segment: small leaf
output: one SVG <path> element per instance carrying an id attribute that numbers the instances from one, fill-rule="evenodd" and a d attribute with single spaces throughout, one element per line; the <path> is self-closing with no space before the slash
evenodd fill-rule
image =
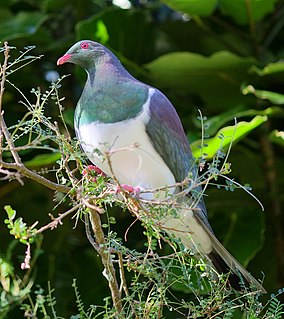
<path id="1" fill-rule="evenodd" d="M 4 206 L 4 208 L 7 214 L 10 221 L 11 221 L 15 218 L 16 214 L 16 211 L 12 209 L 13 208 L 9 205 L 5 205 L 7 206 Z"/>

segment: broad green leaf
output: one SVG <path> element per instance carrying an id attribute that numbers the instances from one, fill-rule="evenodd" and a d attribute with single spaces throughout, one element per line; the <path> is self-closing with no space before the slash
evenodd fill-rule
<path id="1" fill-rule="evenodd" d="M 5 205 L 4 208 L 8 216 L 9 221 L 10 220 L 13 220 L 14 219 L 16 215 L 16 211 L 12 209 L 13 208 L 9 205 Z"/>
<path id="2" fill-rule="evenodd" d="M 270 133 L 269 137 L 271 141 L 282 146 L 284 146 L 284 131 L 274 130 Z"/>
<path id="3" fill-rule="evenodd" d="M 240 91 L 240 86 L 244 79 L 248 79 L 248 70 L 255 62 L 254 58 L 240 57 L 226 51 L 220 51 L 208 57 L 189 52 L 176 52 L 163 55 L 146 65 L 153 77 L 155 84 L 161 88 L 169 88 L 182 94 L 197 94 L 208 106 L 221 108 L 221 106 L 226 107 L 229 100 L 231 106 L 239 105 L 247 101 L 247 97 L 243 96 Z"/>
<path id="4" fill-rule="evenodd" d="M 284 103 L 284 95 L 279 93 L 263 90 L 256 90 L 252 85 L 248 85 L 242 88 L 242 92 L 244 95 L 251 94 L 255 95 L 257 98 L 270 101 L 272 103 L 278 105 L 283 105 Z"/>
<path id="5" fill-rule="evenodd" d="M 259 209 L 248 208 L 238 209 L 228 214 L 231 221 L 230 227 L 227 230 L 227 232 L 223 242 L 224 244 L 229 250 L 237 259 L 240 263 L 247 267 L 249 261 L 253 259 L 262 246 L 264 241 L 263 231 L 264 221 L 264 214 Z M 247 223 L 249 218 L 254 223 Z M 246 236 L 242 236 L 242 234 L 246 234 Z"/>
<path id="6" fill-rule="evenodd" d="M 174 10 L 186 13 L 191 16 L 193 15 L 204 16 L 208 16 L 212 14 L 216 7 L 218 2 L 217 0 L 201 0 L 203 1 L 197 0 L 160 0 Z"/>
<path id="7" fill-rule="evenodd" d="M 25 164 L 26 166 L 31 168 L 34 167 L 44 166 L 56 163 L 56 161 L 60 159 L 61 158 L 61 154 L 58 152 L 53 152 L 55 153 L 43 154 L 39 154 L 29 161 L 25 162 Z"/>
<path id="8" fill-rule="evenodd" d="M 277 116 L 284 116 L 284 112 L 283 108 L 275 106 L 274 107 L 270 107 L 264 110 L 246 109 L 242 106 L 238 106 L 235 108 L 233 108 L 226 112 L 221 113 L 215 116 L 211 117 L 204 122 L 204 126 L 206 126 L 204 131 L 205 135 L 211 136 L 214 134 L 223 126 L 228 122 L 234 120 L 235 118 L 238 119 L 242 117 L 253 117 L 258 115 Z M 201 128 L 201 122 L 195 119 L 195 125 Z"/>
<path id="9" fill-rule="evenodd" d="M 250 261 L 254 258 L 256 254 L 261 248 L 264 242 L 263 230 L 265 214 L 255 206 L 253 200 L 250 200 L 249 195 L 243 194 L 243 202 L 248 203 L 245 205 L 239 206 L 240 196 L 236 196 L 236 192 L 229 192 L 218 190 L 214 190 L 213 192 L 209 192 L 209 196 L 215 196 L 215 202 L 218 208 L 213 209 L 214 222 L 212 226 L 216 233 L 217 237 L 221 236 L 220 240 L 228 250 L 242 265 L 247 266 Z M 223 206 L 223 210 L 220 206 L 221 202 Z M 209 204 L 209 211 L 212 211 Z"/>
<path id="10" fill-rule="evenodd" d="M 278 0 L 221 0 L 219 2 L 222 13 L 231 17 L 239 24 L 243 25 L 248 24 L 251 22 L 255 22 L 260 21 L 268 14 L 272 12 L 277 1 Z"/>
<path id="11" fill-rule="evenodd" d="M 249 122 L 243 121 L 236 124 L 238 125 L 225 127 L 218 131 L 218 132 L 213 138 L 204 139 L 203 144 L 201 140 L 196 141 L 191 144 L 191 146 L 194 157 L 199 158 L 205 153 L 207 154 L 207 159 L 212 159 L 217 152 L 221 147 L 225 152 L 231 143 L 239 140 L 244 137 L 250 132 L 262 124 L 267 121 L 267 116 L 262 116 L 258 115 Z M 207 145 L 207 146 L 202 148 L 202 145 Z"/>
<path id="12" fill-rule="evenodd" d="M 24 37 L 29 36 L 33 34 L 37 31 L 40 26 L 48 17 L 47 15 L 39 12 L 19 12 L 18 14 L 11 18 L 7 21 L 0 23 L 0 40 L 10 40 Z"/>

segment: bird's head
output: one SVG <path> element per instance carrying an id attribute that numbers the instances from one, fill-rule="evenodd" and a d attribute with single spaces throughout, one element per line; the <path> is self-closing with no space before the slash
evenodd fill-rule
<path id="1" fill-rule="evenodd" d="M 61 57 L 57 61 L 57 65 L 61 65 L 67 62 L 79 65 L 80 66 L 85 69 L 87 69 L 98 62 L 100 59 L 108 53 L 108 49 L 102 45 L 96 42 L 88 40 L 83 40 L 76 43 Z"/>

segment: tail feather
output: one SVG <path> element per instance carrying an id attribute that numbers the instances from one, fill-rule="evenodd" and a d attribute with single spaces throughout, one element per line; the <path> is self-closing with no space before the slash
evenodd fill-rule
<path id="1" fill-rule="evenodd" d="M 211 253 L 207 255 L 207 257 L 211 262 L 212 264 L 219 274 L 226 274 L 228 277 L 228 282 L 229 286 L 239 291 L 243 290 L 244 287 L 249 287 L 250 285 L 250 281 L 249 283 L 246 279 L 242 278 L 240 274 L 238 275 L 233 272 L 223 259 L 216 251 L 212 251 Z"/>
<path id="2" fill-rule="evenodd" d="M 228 274 L 228 280 L 230 285 L 237 290 L 242 290 L 246 286 L 248 287 L 253 286 L 262 293 L 266 293 L 266 291 L 262 285 L 234 258 L 218 240 L 214 234 L 200 221 L 210 237 L 213 248 L 212 252 L 206 255 L 211 261 L 213 265 L 220 274 Z"/>

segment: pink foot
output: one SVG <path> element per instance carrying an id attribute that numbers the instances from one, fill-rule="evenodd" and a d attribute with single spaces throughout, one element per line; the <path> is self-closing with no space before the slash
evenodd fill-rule
<path id="1" fill-rule="evenodd" d="M 116 187 L 115 193 L 120 193 L 124 191 L 125 192 L 130 194 L 134 194 L 135 196 L 139 194 L 141 191 L 143 189 L 138 186 L 133 187 L 133 186 L 125 184 L 121 184 Z"/>

